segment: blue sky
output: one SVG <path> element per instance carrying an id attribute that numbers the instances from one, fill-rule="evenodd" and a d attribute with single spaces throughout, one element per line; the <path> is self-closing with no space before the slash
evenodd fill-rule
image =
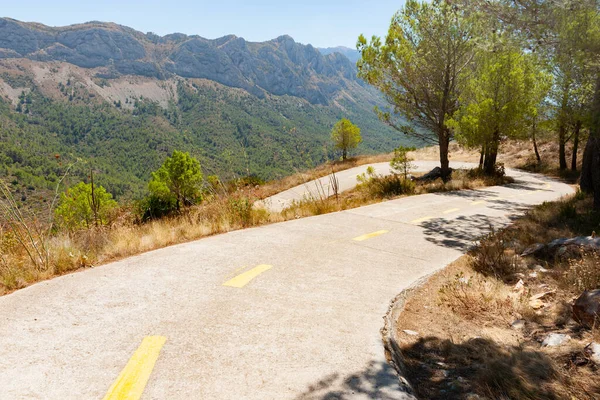
<path id="1" fill-rule="evenodd" d="M 60 26 L 95 20 L 115 22 L 145 32 L 151 31 L 161 35 L 176 32 L 199 35 L 208 38 L 217 38 L 232 33 L 251 41 L 262 41 L 271 39 L 283 34 L 288 34 L 301 43 L 309 43 L 319 47 L 342 45 L 354 48 L 358 35 L 363 33 L 369 37 L 373 34 L 384 35 L 394 12 L 402 6 L 404 0 L 299 0 L 295 1 L 275 0 L 233 1 L 221 0 L 201 1 L 181 0 L 162 1 L 154 0 L 141 1 L 113 0 L 18 0 L 14 1 L 2 0 L 0 15 L 24 21 L 34 21 L 53 26 Z"/>

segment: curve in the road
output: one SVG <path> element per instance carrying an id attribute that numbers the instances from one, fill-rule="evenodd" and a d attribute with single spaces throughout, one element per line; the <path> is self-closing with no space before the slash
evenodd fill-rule
<path id="1" fill-rule="evenodd" d="M 150 377 L 143 391 L 143 399 L 402 399 L 394 372 L 385 361 L 379 331 L 390 299 L 414 281 L 441 268 L 460 256 L 491 225 L 497 228 L 535 204 L 572 193 L 570 186 L 539 176 L 511 170 L 516 182 L 511 185 L 475 190 L 408 197 L 341 212 L 233 232 L 151 252 L 99 267 L 40 283 L 0 298 L 0 397 L 8 399 L 102 399 L 131 362 L 134 377 L 138 363 L 144 364 L 144 354 L 132 361 L 147 337 L 162 338 L 150 357 L 153 367 L 138 367 Z"/>
<path id="2" fill-rule="evenodd" d="M 318 179 L 312 180 L 274 195 L 263 200 L 262 203 L 269 211 L 279 212 L 293 203 L 307 199 L 318 199 L 322 196 L 333 196 L 334 192 L 331 186 L 331 179 L 329 175 Z M 393 173 L 388 161 L 379 163 L 369 164 L 355 167 L 334 173 L 338 186 L 339 192 L 350 190 L 357 186 L 357 176 L 366 173 L 368 167 L 373 168 L 374 172 L 379 175 L 388 175 Z M 437 166 L 439 166 L 439 162 L 433 161 L 413 161 L 412 172 L 428 172 Z M 450 166 L 455 169 L 460 169 L 475 168 L 477 164 L 465 162 L 452 162 Z"/>

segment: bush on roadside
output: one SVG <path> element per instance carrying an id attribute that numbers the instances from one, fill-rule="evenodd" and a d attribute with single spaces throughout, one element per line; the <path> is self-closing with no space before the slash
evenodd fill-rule
<path id="1" fill-rule="evenodd" d="M 414 193 L 415 189 L 415 183 L 409 179 L 406 179 L 400 175 L 394 174 L 385 176 L 375 174 L 375 173 L 372 167 L 368 167 L 367 172 L 362 174 L 357 177 L 359 183 L 358 188 L 368 193 L 371 198 L 388 198 L 401 195 Z"/>
<path id="2" fill-rule="evenodd" d="M 162 197 L 151 194 L 138 203 L 138 214 L 142 222 L 146 222 L 151 220 L 158 219 L 171 215 L 176 211 L 176 200 L 172 197 Z"/>
<path id="3" fill-rule="evenodd" d="M 484 236 L 480 241 L 478 247 L 473 250 L 473 255 L 471 265 L 474 270 L 486 276 L 493 276 L 499 279 L 505 279 L 513 275 L 516 271 L 516 264 L 514 256 L 510 256 L 507 251 L 508 247 L 507 231 L 496 232 L 493 228 L 490 233 Z"/>
<path id="4" fill-rule="evenodd" d="M 600 288 L 600 252 L 593 252 L 583 254 L 581 258 L 576 258 L 568 260 L 568 268 L 563 274 L 561 282 L 576 293 L 580 293 L 586 290 L 591 290 Z"/>

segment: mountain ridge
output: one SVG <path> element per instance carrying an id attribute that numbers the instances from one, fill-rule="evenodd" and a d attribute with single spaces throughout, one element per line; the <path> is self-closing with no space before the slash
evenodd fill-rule
<path id="1" fill-rule="evenodd" d="M 240 37 L 229 35 L 215 39 L 206 39 L 198 35 L 188 35 L 177 33 L 161 36 L 151 33 L 143 33 L 119 24 L 95 21 L 61 27 L 51 27 L 36 23 L 29 23 L 0 17 L 0 59 L 25 58 L 40 62 L 59 61 L 66 62 L 83 68 L 98 69 L 97 77 L 114 78 L 125 75 L 138 75 L 163 79 L 175 76 L 213 80 L 227 86 L 241 88 L 259 97 L 263 97 L 267 93 L 278 95 L 290 95 L 306 99 L 313 104 L 327 104 L 331 96 L 346 85 L 347 80 L 364 86 L 356 77 L 355 65 L 346 58 L 337 53 L 323 54 L 314 46 L 297 43 L 287 34 L 265 42 L 249 42 Z"/>
<path id="2" fill-rule="evenodd" d="M 400 137 L 378 119 L 372 108 L 383 103 L 380 94 L 356 77 L 356 66 L 339 52 L 324 56 L 316 47 L 297 43 L 287 34 L 266 42 L 248 42 L 234 35 L 213 39 L 177 34 L 160 36 L 109 23 L 93 22 L 58 28 L 0 18 L 0 137 L 0 178 L 8 182 L 21 200 L 48 198 L 68 165 L 74 164 L 65 182 L 87 181 L 93 168 L 95 179 L 118 199 L 137 199 L 143 197 L 151 174 L 173 150 L 187 151 L 199 159 L 206 175 L 216 175 L 225 181 L 251 175 L 264 180 L 281 178 L 291 173 L 316 166 L 337 156 L 330 138 L 331 127 L 341 118 L 349 118 L 361 128 L 364 139 L 357 153 L 389 152 L 399 144 L 414 144 Z"/>

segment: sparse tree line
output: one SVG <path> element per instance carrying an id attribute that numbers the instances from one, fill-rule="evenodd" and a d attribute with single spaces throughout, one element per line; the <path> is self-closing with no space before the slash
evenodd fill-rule
<path id="1" fill-rule="evenodd" d="M 581 190 L 594 195 L 596 209 L 600 209 L 600 8 L 598 0 L 436 0 L 430 1 L 408 0 L 404 7 L 393 17 L 386 38 L 360 36 L 356 45 L 362 56 L 358 62 L 359 76 L 382 92 L 389 105 L 388 109 L 376 109 L 380 119 L 399 131 L 432 144 L 439 145 L 442 174 L 445 179 L 450 179 L 449 145 L 452 140 L 481 151 L 480 168 L 488 174 L 497 174 L 497 159 L 501 142 L 508 138 L 532 140 L 537 160 L 542 161 L 536 144 L 541 131 L 551 132 L 559 148 L 558 165 L 562 171 L 568 168 L 567 143 L 572 143 L 571 169 L 578 168 L 577 151 L 586 140 L 581 179 Z"/>

